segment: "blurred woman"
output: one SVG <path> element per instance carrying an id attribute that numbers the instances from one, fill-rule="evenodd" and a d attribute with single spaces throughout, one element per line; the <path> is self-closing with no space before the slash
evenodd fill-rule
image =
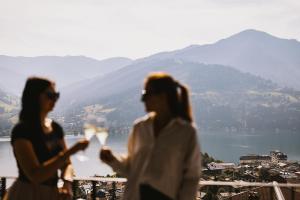
<path id="1" fill-rule="evenodd" d="M 88 145 L 88 141 L 81 141 L 77 143 L 69 149 L 67 149 L 62 128 L 59 124 L 46 117 L 48 113 L 53 110 L 55 104 L 59 97 L 59 93 L 55 91 L 55 84 L 47 79 L 32 77 L 27 80 L 22 97 L 22 107 L 19 117 L 19 121 L 13 128 L 11 136 L 11 142 L 16 160 L 19 173 L 17 180 L 15 181 L 4 199 L 15 200 L 41 200 L 72 199 L 71 181 L 73 174 L 73 169 L 69 157 L 73 154 L 80 150 L 84 150 Z M 59 179 L 58 174 L 59 169 L 61 172 L 61 177 L 64 181 L 63 188 L 58 189 L 57 184 Z"/>
<path id="2" fill-rule="evenodd" d="M 119 158 L 111 153 L 111 149 L 106 148 L 101 149 L 100 156 L 101 160 L 111 166 L 115 172 L 128 179 L 126 189 L 124 195 L 124 200 L 190 200 L 195 199 L 196 194 L 201 171 L 200 152 L 197 140 L 197 134 L 193 122 L 189 100 L 189 94 L 187 88 L 174 79 L 170 75 L 163 73 L 155 73 L 149 75 L 146 79 L 141 99 L 145 106 L 147 115 L 137 120 L 134 124 L 132 132 L 129 137 L 128 146 L 128 155 L 124 158 Z"/>

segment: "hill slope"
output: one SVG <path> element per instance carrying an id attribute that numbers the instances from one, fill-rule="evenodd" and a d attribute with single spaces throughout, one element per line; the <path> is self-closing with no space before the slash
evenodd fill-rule
<path id="1" fill-rule="evenodd" d="M 281 85 L 295 88 L 299 90 L 300 88 L 300 44 L 297 40 L 281 39 L 264 32 L 253 30 L 246 30 L 225 39 L 223 39 L 213 44 L 203 45 L 193 45 L 183 49 L 169 52 L 164 52 L 139 60 L 141 61 L 148 60 L 177 59 L 195 62 L 211 64 L 217 64 L 231 66 L 243 72 L 248 72 L 262 77 L 266 79 L 269 79 Z"/>
<path id="2" fill-rule="evenodd" d="M 131 63 L 131 59 L 119 57 L 102 60 L 101 61 L 86 57 L 82 56 L 67 56 L 63 57 L 53 56 L 27 57 L 18 57 L 0 56 L 0 83 L 5 89 L 18 95 L 20 95 L 23 88 L 24 82 L 28 76 L 37 75 L 41 76 L 45 76 L 54 80 L 57 82 L 58 87 L 63 87 L 78 81 L 94 77 L 103 75 L 121 68 Z"/>
<path id="3" fill-rule="evenodd" d="M 104 114 L 108 117 L 110 122 L 121 129 L 130 126 L 134 119 L 144 114 L 143 109 L 143 105 L 140 101 L 140 93 L 143 87 L 143 79 L 149 72 L 156 71 L 164 71 L 169 73 L 190 87 L 194 113 L 197 124 L 204 130 L 210 130 L 217 129 L 230 131 L 253 130 L 270 130 L 274 131 L 278 129 L 287 130 L 298 130 L 300 122 L 300 96 L 299 92 L 292 90 L 282 90 L 277 85 L 272 82 L 250 74 L 241 72 L 231 67 L 219 65 L 209 65 L 177 60 L 166 59 L 168 60 L 149 60 L 130 65 L 103 77 L 97 78 L 77 88 L 71 93 L 66 93 L 59 103 L 58 110 L 62 111 L 65 120 L 65 124 L 75 124 L 82 121 L 87 111 L 86 107 L 89 107 L 88 111 L 98 112 Z M 77 129 L 80 129 L 80 122 Z"/>

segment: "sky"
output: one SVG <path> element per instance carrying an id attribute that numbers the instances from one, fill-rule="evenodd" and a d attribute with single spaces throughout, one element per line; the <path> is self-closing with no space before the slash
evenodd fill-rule
<path id="1" fill-rule="evenodd" d="M 62 56 L 71 55 L 75 56 L 82 55 L 98 59 L 103 59 L 111 57 L 127 57 L 133 59 L 145 57 L 163 51 L 169 51 L 182 48 L 194 44 L 209 44 L 247 29 L 254 29 L 266 32 L 281 38 L 294 39 L 300 40 L 300 0 L 294 0 L 0 0 L 0 55 L 19 56 L 32 56 L 51 55 Z"/>

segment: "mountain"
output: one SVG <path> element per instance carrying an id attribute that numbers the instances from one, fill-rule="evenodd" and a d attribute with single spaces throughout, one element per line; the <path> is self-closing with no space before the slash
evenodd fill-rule
<path id="1" fill-rule="evenodd" d="M 45 74 L 49 77 L 54 77 L 60 89 L 62 95 L 53 114 L 64 126 L 68 132 L 81 130 L 84 117 L 90 111 L 105 114 L 114 127 L 118 126 L 120 131 L 130 127 L 134 119 L 144 114 L 143 105 L 140 101 L 140 94 L 143 87 L 143 81 L 149 72 L 156 71 L 166 71 L 190 87 L 194 113 L 197 124 L 203 129 L 209 130 L 216 129 L 233 131 L 252 130 L 274 131 L 281 130 L 296 131 L 300 129 L 300 68 L 300 46 L 298 41 L 294 40 L 281 39 L 260 31 L 252 30 L 247 30 L 209 45 L 194 45 L 175 51 L 159 53 L 151 56 L 133 61 L 125 58 L 113 58 L 108 60 L 100 61 L 81 56 L 53 57 L 37 57 L 33 58 L 0 56 L 0 87 L 6 90 L 13 90 L 20 91 L 25 79 L 30 73 Z M 20 85 L 18 89 L 16 85 Z"/>
<path id="2" fill-rule="evenodd" d="M 121 68 L 131 63 L 133 61 L 127 58 L 118 57 L 106 59 L 101 61 L 86 57 L 82 56 L 67 56 L 63 57 L 53 56 L 27 57 L 18 57 L 0 56 L 0 86 L 5 89 L 15 94 L 20 95 L 24 85 L 26 78 L 33 75 L 45 76 L 56 81 L 58 87 L 63 87 L 76 82 L 86 79 L 95 77 L 100 76 Z"/>
<path id="3" fill-rule="evenodd" d="M 3 68 L 0 64 L 0 88 L 1 88 L 3 92 L 10 92 L 16 94 L 21 94 L 21 90 L 24 85 L 26 79 L 25 76 L 17 72 L 15 72 L 4 67 Z"/>
<path id="4" fill-rule="evenodd" d="M 96 78 L 85 82 L 72 91 L 73 85 L 62 91 L 67 94 L 65 99 L 61 100 L 69 104 L 72 102 L 76 105 L 84 104 L 86 102 L 96 102 L 107 97 L 133 91 L 139 94 L 142 89 L 144 79 L 150 72 L 157 71 L 164 71 L 173 75 L 178 79 L 188 84 L 193 92 L 218 91 L 225 91 L 236 92 L 248 90 L 253 90 L 274 89 L 275 85 L 271 81 L 267 81 L 261 78 L 245 73 L 243 73 L 231 67 L 219 65 L 209 65 L 186 61 L 168 59 L 164 60 L 153 60 L 142 62 L 138 62 L 106 75 L 106 76 Z"/>
<path id="5" fill-rule="evenodd" d="M 153 60 L 176 59 L 209 64 L 217 64 L 231 66 L 243 72 L 247 72 L 273 81 L 283 86 L 291 87 L 300 90 L 300 42 L 293 39 L 282 39 L 271 35 L 267 33 L 250 29 L 243 31 L 225 39 L 223 39 L 213 44 L 203 45 L 192 45 L 183 49 L 167 52 L 159 53 L 146 58 L 141 59 L 135 62 L 143 62 L 146 60 Z"/>
<path id="6" fill-rule="evenodd" d="M 196 121 L 202 130 L 220 130 L 237 131 L 246 130 L 250 131 L 263 130 L 298 130 L 300 127 L 300 93 L 291 89 L 282 89 L 276 84 L 271 81 L 238 70 L 227 66 L 202 64 L 194 62 L 173 59 L 159 60 L 155 59 L 153 60 L 146 60 L 132 64 L 105 76 L 96 78 L 80 86 L 72 87 L 73 91 L 69 94 L 70 89 L 66 88 L 61 93 L 66 93 L 59 102 L 56 109 L 58 115 L 63 116 L 66 130 L 70 132 L 81 129 L 83 119 L 87 112 L 101 113 L 106 115 L 117 133 L 130 126 L 134 119 L 144 114 L 144 110 L 143 105 L 140 101 L 140 96 L 143 85 L 143 81 L 149 72 L 158 71 L 164 71 L 170 73 L 180 81 L 188 85 L 190 89 L 193 105 L 193 109 Z"/>
<path id="7" fill-rule="evenodd" d="M 282 39 L 261 31 L 249 29 L 236 34 L 212 44 L 202 45 L 192 45 L 183 49 L 167 52 L 158 53 L 148 57 L 139 59 L 134 61 L 127 58 L 117 57 L 99 61 L 94 59 L 82 56 L 67 56 L 63 57 L 53 56 L 27 57 L 18 57 L 0 56 L 0 86 L 4 89 L 19 95 L 25 80 L 29 75 L 41 75 L 49 77 L 55 80 L 60 88 L 87 79 L 106 74 L 133 63 L 144 63 L 147 61 L 157 61 L 169 59 L 187 61 L 208 64 L 216 64 L 233 67 L 243 72 L 248 72 L 255 75 L 272 81 L 282 86 L 290 87 L 299 90 L 300 86 L 300 43 L 296 40 Z"/>
<path id="8" fill-rule="evenodd" d="M 9 132 L 13 124 L 13 123 L 17 116 L 19 105 L 19 98 L 6 92 L 0 88 L 0 135 L 5 134 L 6 136 Z"/>

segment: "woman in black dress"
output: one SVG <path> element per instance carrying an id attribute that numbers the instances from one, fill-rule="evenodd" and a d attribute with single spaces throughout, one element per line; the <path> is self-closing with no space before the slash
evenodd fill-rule
<path id="1" fill-rule="evenodd" d="M 32 77 L 27 80 L 22 97 L 22 108 L 19 117 L 19 122 L 13 127 L 11 138 L 11 142 L 18 167 L 19 175 L 17 179 L 9 190 L 5 199 L 14 200 L 41 200 L 72 199 L 72 193 L 70 181 L 73 175 L 73 170 L 69 157 L 80 150 L 84 150 L 88 145 L 88 141 L 80 141 L 67 150 L 63 130 L 61 126 L 47 117 L 48 113 L 53 110 L 56 102 L 60 95 L 55 90 L 55 83 L 44 78 Z M 59 190 L 57 186 L 59 169 L 61 172 L 61 177 L 64 181 L 63 187 Z"/>

